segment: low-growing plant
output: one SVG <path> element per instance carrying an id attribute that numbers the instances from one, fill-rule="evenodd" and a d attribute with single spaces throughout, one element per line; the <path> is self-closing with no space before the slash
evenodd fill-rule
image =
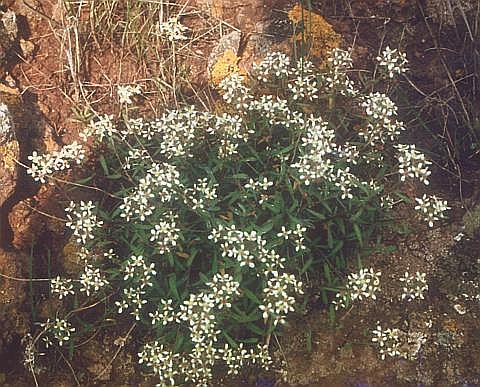
<path id="1" fill-rule="evenodd" d="M 128 321 L 136 327 L 139 362 L 154 372 L 162 386 L 186 383 L 210 384 L 216 364 L 224 366 L 229 374 L 237 374 L 245 364 L 267 367 L 272 363 L 269 353 L 270 337 L 302 303 L 302 296 L 323 284 L 337 287 L 348 260 L 372 240 L 389 220 L 390 207 L 406 198 L 398 193 L 405 181 L 415 180 L 428 185 L 429 163 L 415 146 L 397 143 L 404 126 L 397 118 L 397 106 L 384 92 L 393 90 L 397 76 L 405 71 L 406 58 L 396 50 L 386 49 L 378 59 L 378 77 L 358 85 L 351 79 L 352 63 L 350 52 L 335 48 L 326 66 L 321 70 L 302 58 L 296 61 L 281 53 L 272 53 L 254 67 L 249 77 L 233 74 L 221 82 L 219 90 L 224 102 L 216 113 L 187 106 L 165 112 L 160 118 L 133 117 L 127 88 L 121 88 L 122 116 L 96 115 L 82 135 L 104 144 L 107 150 L 100 155 L 96 181 L 102 181 L 102 190 L 111 192 L 96 204 L 90 201 L 68 203 L 66 224 L 79 246 L 79 260 L 84 268 L 78 278 L 53 278 L 51 292 L 63 299 L 64 309 L 42 326 L 45 339 L 59 344 L 76 339 L 75 327 L 64 319 L 78 298 L 102 299 L 109 305 L 105 318 Z M 33 154 L 28 172 L 40 182 L 50 178 L 53 170 L 64 170 L 82 154 L 77 145 L 49 156 Z M 430 224 L 442 217 L 447 204 L 433 196 L 417 199 L 418 209 Z"/>

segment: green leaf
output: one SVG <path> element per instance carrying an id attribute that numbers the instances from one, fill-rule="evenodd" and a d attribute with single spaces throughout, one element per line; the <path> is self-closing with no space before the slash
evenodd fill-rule
<path id="1" fill-rule="evenodd" d="M 354 223 L 353 226 L 353 228 L 356 238 L 361 246 L 363 246 L 363 242 L 361 230 L 358 224 L 356 223 Z"/>
<path id="2" fill-rule="evenodd" d="M 266 333 L 265 332 L 264 330 L 260 328 L 256 325 L 252 323 L 247 323 L 249 324 L 246 324 L 247 329 L 248 329 L 252 332 L 260 336 L 262 336 Z"/>
<path id="3" fill-rule="evenodd" d="M 170 291 L 174 298 L 178 301 L 180 301 L 180 297 L 178 292 L 177 285 L 176 277 L 175 273 L 173 273 L 168 276 L 168 283 Z"/>
<path id="4" fill-rule="evenodd" d="M 99 161 L 105 175 L 107 176 L 109 175 L 109 171 L 108 168 L 107 163 L 104 156 L 102 154 L 99 158 Z"/>
<path id="5" fill-rule="evenodd" d="M 261 303 L 261 302 L 258 298 L 253 292 L 246 288 L 242 289 L 242 290 L 247 298 L 254 302 L 255 304 L 260 305 Z"/>
<path id="6" fill-rule="evenodd" d="M 222 335 L 224 336 L 228 343 L 232 348 L 236 348 L 238 346 L 235 340 L 227 333 L 223 330 L 221 331 Z"/>

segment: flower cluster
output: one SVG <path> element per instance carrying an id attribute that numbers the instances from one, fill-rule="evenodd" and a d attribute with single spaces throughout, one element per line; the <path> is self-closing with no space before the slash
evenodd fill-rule
<path id="1" fill-rule="evenodd" d="M 54 321 L 48 319 L 44 322 L 39 325 L 54 336 L 52 337 L 57 341 L 59 346 L 63 346 L 64 343 L 70 340 L 72 333 L 76 331 L 67 320 L 63 319 L 57 317 Z M 53 344 L 50 339 L 50 338 L 47 334 L 43 339 L 47 348 Z"/>
<path id="2" fill-rule="evenodd" d="M 153 286 L 152 277 L 156 275 L 155 264 L 153 263 L 148 264 L 145 260 L 145 258 L 141 255 L 136 256 L 132 255 L 127 262 L 124 271 L 124 275 L 123 280 L 126 281 L 131 279 L 142 289 L 147 286 L 149 287 Z"/>
<path id="3" fill-rule="evenodd" d="M 138 217 L 142 222 L 145 221 L 146 217 L 151 215 L 156 207 L 156 202 L 167 203 L 177 195 L 177 191 L 181 186 L 180 179 L 180 174 L 175 166 L 167 163 L 159 164 L 154 162 L 144 176 L 140 180 L 137 187 L 134 188 L 131 194 L 123 198 L 123 202 L 120 206 L 121 214 L 120 216 L 124 218 L 128 221 L 134 217 Z"/>
<path id="4" fill-rule="evenodd" d="M 228 344 L 218 350 L 219 358 L 223 360 L 227 367 L 227 375 L 237 375 L 243 366 L 250 362 L 252 365 L 259 364 L 263 369 L 268 370 L 272 363 L 272 359 L 268 352 L 268 346 L 259 344 L 254 348 L 251 348 L 249 352 L 243 347 L 243 343 L 240 343 L 237 348 L 233 348 Z"/>
<path id="5" fill-rule="evenodd" d="M 212 125 L 207 128 L 207 132 L 214 135 L 220 139 L 219 154 L 218 152 L 219 157 L 223 159 L 238 153 L 238 148 L 241 143 L 246 143 L 251 135 L 255 132 L 246 126 L 238 115 L 232 115 L 225 113 L 221 116 L 215 116 L 213 125 Z"/>
<path id="6" fill-rule="evenodd" d="M 267 255 L 270 252 L 265 248 L 266 242 L 256 231 L 246 232 L 236 229 L 236 225 L 228 226 L 224 226 L 220 224 L 217 228 L 213 229 L 208 238 L 213 240 L 215 242 L 221 242 L 222 256 L 226 258 L 232 258 L 238 262 L 241 267 L 247 266 L 245 267 L 255 268 L 257 261 L 261 259 L 261 256 Z"/>
<path id="7" fill-rule="evenodd" d="M 348 275 L 344 291 L 337 293 L 336 298 L 333 302 L 336 309 L 347 307 L 350 303 L 363 298 L 370 298 L 374 300 L 377 300 L 376 294 L 379 289 L 381 272 L 375 272 L 373 268 L 368 269 L 362 269 L 357 273 L 352 273 Z"/>
<path id="8" fill-rule="evenodd" d="M 289 121 L 291 114 L 290 110 L 288 106 L 288 101 L 284 99 L 270 95 L 262 95 L 259 99 L 253 100 L 249 106 L 249 109 L 255 111 L 267 120 L 270 125 L 282 124 Z"/>
<path id="9" fill-rule="evenodd" d="M 186 34 L 190 29 L 184 25 L 179 21 L 179 16 L 174 17 L 170 17 L 166 22 L 157 23 L 156 27 L 157 31 L 157 34 L 165 37 L 171 42 L 186 40 L 189 38 Z"/>
<path id="10" fill-rule="evenodd" d="M 292 240 L 294 243 L 296 252 L 306 250 L 305 241 L 305 233 L 307 229 L 306 227 L 299 224 L 297 224 L 294 229 L 288 229 L 284 226 L 281 227 L 281 232 L 277 233 L 277 237 L 283 238 L 285 241 Z"/>
<path id="11" fill-rule="evenodd" d="M 73 289 L 73 284 L 71 279 L 64 279 L 59 276 L 56 277 L 50 280 L 50 282 L 51 290 L 52 294 L 58 294 L 58 298 L 61 300 L 62 298 L 66 297 L 75 293 Z"/>
<path id="12" fill-rule="evenodd" d="M 426 185 L 430 184 L 428 178 L 432 172 L 428 169 L 431 162 L 426 159 L 424 154 L 416 149 L 415 145 L 410 145 L 398 144 L 396 147 L 399 152 L 398 156 L 399 166 L 399 172 L 401 181 L 405 181 L 407 177 L 412 178 L 416 178 Z"/>
<path id="13" fill-rule="evenodd" d="M 113 115 L 99 115 L 96 119 L 92 119 L 84 130 L 80 133 L 80 137 L 85 141 L 90 137 L 94 136 L 95 139 L 101 142 L 105 137 L 112 138 L 113 134 L 118 132 L 113 122 Z"/>
<path id="14" fill-rule="evenodd" d="M 263 303 L 258 307 L 263 313 L 263 317 L 266 322 L 271 317 L 274 327 L 279 323 L 284 324 L 286 316 L 289 312 L 293 312 L 295 309 L 296 299 L 290 294 L 299 295 L 303 294 L 302 287 L 302 282 L 297 280 L 293 274 L 282 273 L 274 275 L 267 281 L 267 285 L 264 289 L 264 296 Z"/>
<path id="15" fill-rule="evenodd" d="M 91 201 L 85 202 L 82 200 L 80 203 L 70 202 L 69 206 L 65 210 L 67 213 L 67 221 L 66 226 L 72 230 L 73 230 L 73 234 L 76 238 L 77 243 L 85 245 L 88 240 L 94 239 L 94 231 L 103 225 L 103 221 L 99 220 L 94 211 L 96 207 Z"/>
<path id="16" fill-rule="evenodd" d="M 153 312 L 149 313 L 150 319 L 151 317 L 152 325 L 156 325 L 160 323 L 162 325 L 166 325 L 171 322 L 175 321 L 175 314 L 172 305 L 173 299 L 161 299 L 159 307 Z"/>
<path id="17" fill-rule="evenodd" d="M 273 82 L 279 79 L 285 78 L 289 76 L 291 71 L 290 64 L 290 58 L 286 55 L 282 53 L 278 52 L 269 53 L 259 64 L 253 64 L 253 70 L 257 79 L 262 82 Z"/>
<path id="18" fill-rule="evenodd" d="M 196 111 L 192 105 L 191 107 L 180 110 L 173 110 L 166 113 L 159 119 L 153 122 L 149 127 L 151 128 L 147 137 L 152 135 L 151 129 L 158 135 L 163 139 L 160 143 L 161 149 L 161 153 L 169 159 L 176 157 L 193 157 L 192 149 L 198 142 L 199 138 L 209 122 L 210 115 Z"/>
<path id="19" fill-rule="evenodd" d="M 289 91 L 292 95 L 292 99 L 295 101 L 300 101 L 304 100 L 311 101 L 318 99 L 319 85 L 313 72 L 313 66 L 312 62 L 301 59 L 297 63 L 296 68 L 291 72 L 296 75 L 293 80 L 289 82 L 287 86 Z"/>
<path id="20" fill-rule="evenodd" d="M 382 359 L 383 361 L 387 355 L 391 357 L 401 357 L 408 360 L 414 360 L 417 356 L 422 346 L 427 340 L 424 333 L 415 331 L 405 332 L 397 328 L 391 328 L 383 329 L 381 325 L 377 321 L 377 327 L 372 332 L 373 336 L 371 340 L 377 346 Z"/>
<path id="21" fill-rule="evenodd" d="M 177 228 L 176 219 L 179 217 L 171 212 L 170 212 L 165 215 L 164 219 L 154 226 L 154 227 L 151 231 L 151 236 L 150 241 L 155 242 L 157 250 L 160 254 L 164 254 L 169 251 L 177 245 L 177 241 L 179 237 L 179 233 L 180 229 Z"/>
<path id="22" fill-rule="evenodd" d="M 219 87 L 222 92 L 222 96 L 224 101 L 228 104 L 233 106 L 237 109 L 242 110 L 247 110 L 249 107 L 253 97 L 250 93 L 250 89 L 245 85 L 245 78 L 238 73 L 234 73 L 223 79 L 220 83 Z"/>
<path id="23" fill-rule="evenodd" d="M 133 103 L 132 98 L 136 95 L 140 95 L 141 93 L 141 89 L 140 85 L 136 84 L 134 85 L 118 85 L 117 89 L 117 93 L 119 100 L 119 104 L 124 104 L 128 105 Z"/>
<path id="24" fill-rule="evenodd" d="M 217 342 L 220 331 L 217 327 L 217 310 L 231 307 L 231 301 L 234 297 L 239 295 L 238 289 L 240 285 L 230 274 L 216 274 L 210 282 L 205 285 L 210 288 L 210 292 L 201 292 L 197 294 L 190 294 L 190 297 L 180 305 L 180 310 L 177 315 L 177 322 L 186 322 L 190 331 L 190 338 L 194 346 L 192 352 L 186 357 L 181 365 L 182 373 L 187 381 L 206 384 L 212 379 L 212 369 L 218 356 L 214 343 Z"/>
<path id="25" fill-rule="evenodd" d="M 123 289 L 123 298 L 115 303 L 118 309 L 118 313 L 120 314 L 131 307 L 132 309 L 131 313 L 135 318 L 136 320 L 140 320 L 140 315 L 143 308 L 147 301 L 143 296 L 146 294 L 145 288 L 153 286 L 152 278 L 156 275 L 155 264 L 153 263 L 148 264 L 143 256 L 139 255 L 132 255 L 127 262 L 123 271 L 124 275 L 123 280 L 128 282 L 128 287 Z"/>
<path id="26" fill-rule="evenodd" d="M 365 109 L 368 121 L 367 127 L 359 131 L 359 135 L 368 143 L 373 146 L 377 143 L 385 143 L 387 140 L 394 141 L 405 128 L 403 122 L 397 121 L 395 117 L 397 113 L 397 107 L 393 101 L 386 95 L 382 93 L 376 92 L 365 96 L 361 104 Z"/>
<path id="27" fill-rule="evenodd" d="M 334 130 L 329 128 L 328 122 L 324 121 L 321 117 L 315 117 L 312 115 L 305 121 L 305 133 L 301 140 L 301 144 L 302 154 L 297 162 L 290 166 L 297 170 L 305 185 L 309 185 L 311 182 L 315 182 L 324 178 L 332 175 L 333 171 L 333 166 L 331 161 L 327 156 L 331 154 L 336 147 L 335 140 L 335 134 Z"/>
<path id="28" fill-rule="evenodd" d="M 373 342 L 378 345 L 380 354 L 383 361 L 387 355 L 393 357 L 400 356 L 400 330 L 396 328 L 390 329 L 392 328 L 383 329 L 378 323 L 377 326 L 372 332 L 373 336 L 372 341 Z"/>
<path id="29" fill-rule="evenodd" d="M 401 52 L 396 49 L 391 50 L 388 45 L 376 59 L 381 69 L 387 74 L 389 78 L 393 78 L 395 75 L 399 75 L 407 71 L 407 67 L 408 61 L 406 57 L 406 54 Z"/>
<path id="30" fill-rule="evenodd" d="M 331 55 L 328 59 L 329 67 L 328 71 L 323 78 L 327 92 L 334 92 L 336 91 L 345 96 L 356 96 L 358 93 L 353 82 L 348 75 L 348 70 L 353 67 L 353 62 L 351 56 L 351 52 L 337 48 L 333 48 Z"/>
<path id="31" fill-rule="evenodd" d="M 439 220 L 445 218 L 445 212 L 451 208 L 447 205 L 447 201 L 439 199 L 436 195 L 427 196 L 425 193 L 421 198 L 415 198 L 416 202 L 419 203 L 415 206 L 415 210 L 419 211 L 422 214 L 425 221 L 428 222 L 429 227 L 433 227 L 434 222 Z"/>
<path id="32" fill-rule="evenodd" d="M 218 184 L 213 184 L 209 182 L 207 178 L 198 179 L 193 188 L 189 188 L 185 190 L 185 198 L 186 204 L 190 205 L 193 210 L 204 210 L 212 203 L 217 199 L 217 190 Z"/>
<path id="33" fill-rule="evenodd" d="M 426 273 L 421 273 L 417 271 L 415 274 L 411 274 L 407 271 L 404 275 L 400 280 L 403 284 L 401 299 L 404 300 L 411 301 L 417 298 L 424 299 L 424 292 L 428 290 L 428 285 L 426 279 Z"/>
<path id="34" fill-rule="evenodd" d="M 86 264 L 83 272 L 80 277 L 80 282 L 81 286 L 80 291 L 86 293 L 87 297 L 90 296 L 91 292 L 98 292 L 102 288 L 109 284 L 109 283 L 104 277 L 99 268 L 94 266 L 90 264 Z"/>
<path id="35" fill-rule="evenodd" d="M 138 361 L 139 364 L 144 364 L 147 366 L 152 368 L 154 372 L 159 378 L 160 383 L 159 386 L 175 386 L 175 378 L 178 374 L 178 370 L 175 366 L 175 364 L 178 360 L 180 354 L 175 354 L 171 351 L 165 349 L 163 344 L 155 340 L 154 342 L 145 344 L 141 352 L 138 353 L 139 360 Z"/>
<path id="36" fill-rule="evenodd" d="M 257 180 L 250 178 L 248 183 L 244 185 L 244 188 L 255 193 L 257 195 L 261 195 L 258 202 L 261 206 L 269 197 L 267 193 L 270 187 L 274 185 L 273 181 L 268 180 L 268 178 L 260 176 Z"/>
<path id="37" fill-rule="evenodd" d="M 42 183 L 46 183 L 48 177 L 57 171 L 62 171 L 71 168 L 72 164 L 80 164 L 85 157 L 85 151 L 81 144 L 76 142 L 63 146 L 60 151 L 55 151 L 51 153 L 40 155 L 37 151 L 33 151 L 28 157 L 31 162 L 31 166 L 27 169 L 27 173 L 32 176 L 33 179 Z"/>

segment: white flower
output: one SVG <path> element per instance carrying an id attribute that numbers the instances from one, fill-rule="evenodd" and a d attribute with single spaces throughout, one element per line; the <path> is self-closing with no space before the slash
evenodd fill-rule
<path id="1" fill-rule="evenodd" d="M 380 68 L 385 71 L 389 78 L 393 78 L 394 76 L 407 72 L 407 67 L 408 61 L 406 58 L 406 54 L 398 51 L 397 49 L 391 49 L 388 45 L 376 59 L 379 64 Z"/>
<path id="2" fill-rule="evenodd" d="M 290 235 L 292 234 L 292 230 L 287 230 L 285 226 L 282 226 L 281 228 L 281 232 L 277 233 L 277 237 L 280 237 L 286 240 L 288 240 Z"/>
<path id="3" fill-rule="evenodd" d="M 369 269 L 362 269 L 357 273 L 352 273 L 348 275 L 345 289 L 337 294 L 333 303 L 336 309 L 345 308 L 352 302 L 366 298 L 377 299 L 376 295 L 379 290 L 381 272 L 375 272 L 372 267 Z"/>
<path id="4" fill-rule="evenodd" d="M 437 221 L 446 217 L 444 212 L 451 208 L 447 205 L 447 201 L 439 199 L 436 195 L 427 196 L 425 193 L 422 198 L 417 198 L 415 199 L 418 204 L 414 209 L 418 211 L 423 215 L 424 220 L 429 223 L 429 227 L 433 227 L 434 221 Z"/>
<path id="5" fill-rule="evenodd" d="M 86 264 L 83 272 L 80 277 L 80 282 L 81 286 L 80 291 L 85 292 L 88 297 L 91 292 L 98 292 L 101 288 L 105 287 L 109 283 L 100 272 L 100 268 L 96 268 L 89 264 Z"/>
<path id="6" fill-rule="evenodd" d="M 67 220 L 66 226 L 73 230 L 73 235 L 77 237 L 76 242 L 85 245 L 87 241 L 94 238 L 94 231 L 103 225 L 103 221 L 99 220 L 94 212 L 95 207 L 91 201 L 86 202 L 82 201 L 78 204 L 72 201 L 65 210 L 67 213 Z"/>
<path id="7" fill-rule="evenodd" d="M 117 88 L 117 94 L 119 99 L 119 103 L 122 104 L 126 104 L 128 105 L 133 103 L 132 98 L 133 96 L 141 94 L 141 86 L 137 84 L 133 86 L 131 85 L 118 85 Z"/>
<path id="8" fill-rule="evenodd" d="M 113 115 L 101 115 L 96 118 L 91 120 L 88 126 L 80 133 L 80 137 L 85 141 L 87 141 L 89 137 L 94 136 L 97 140 L 101 142 L 107 135 L 110 139 L 113 135 L 113 134 L 118 132 L 116 128 L 113 123 Z"/>
<path id="9" fill-rule="evenodd" d="M 56 277 L 50 280 L 51 290 L 52 294 L 58 294 L 58 298 L 61 300 L 63 298 L 75 293 L 73 290 L 73 284 L 71 279 L 64 279 L 59 276 Z"/>
<path id="10" fill-rule="evenodd" d="M 263 82 L 267 82 L 280 79 L 285 78 L 290 75 L 292 70 L 290 66 L 290 58 L 286 55 L 282 53 L 278 52 L 274 52 L 269 54 L 258 64 L 253 64 L 253 70 L 254 74 L 258 80 Z"/>
<path id="11" fill-rule="evenodd" d="M 72 332 L 75 332 L 75 328 L 71 326 L 69 322 L 63 319 L 57 317 L 53 322 L 49 319 L 45 322 L 40 324 L 41 327 L 46 328 L 47 333 L 52 333 L 53 337 L 58 341 L 58 345 L 61 346 L 67 341 L 69 341 L 71 336 Z M 48 347 L 51 343 L 47 335 L 46 346 Z"/>
<path id="12" fill-rule="evenodd" d="M 303 294 L 302 287 L 303 286 L 302 282 L 297 280 L 293 274 L 284 273 L 282 274 L 274 273 L 272 277 L 267 281 L 267 285 L 264 289 L 264 294 L 263 303 L 258 307 L 262 312 L 262 316 L 266 322 L 271 317 L 275 326 L 279 323 L 284 324 L 285 320 L 287 314 L 295 310 L 296 301 L 294 296 Z"/>
<path id="13" fill-rule="evenodd" d="M 424 299 L 424 292 L 428 290 L 428 285 L 426 279 L 426 273 L 421 273 L 417 271 L 414 275 L 406 271 L 404 276 L 400 278 L 400 281 L 404 283 L 403 285 L 401 299 L 404 300 L 411 301 L 417 298 Z"/>
<path id="14" fill-rule="evenodd" d="M 155 312 L 148 314 L 152 320 L 152 325 L 156 325 L 156 324 L 160 323 L 164 326 L 171 322 L 175 320 L 175 315 L 173 307 L 171 306 L 173 301 L 172 299 L 161 299 L 159 304 L 161 304 Z"/>
<path id="15" fill-rule="evenodd" d="M 33 153 L 27 158 L 32 162 L 31 167 L 27 168 L 27 173 L 31 175 L 34 180 L 42 183 L 46 182 L 48 177 L 57 171 L 62 171 L 71 167 L 73 163 L 80 164 L 85 157 L 85 151 L 83 147 L 75 141 L 73 143 L 66 145 L 59 151 L 55 151 L 50 154 L 39 155 L 36 151 L 31 152 Z"/>
<path id="16" fill-rule="evenodd" d="M 157 34 L 164 36 L 171 42 L 177 41 L 188 40 L 188 36 L 186 34 L 187 31 L 189 31 L 189 28 L 183 25 L 179 20 L 179 16 L 170 17 L 166 22 L 157 23 L 156 27 L 157 29 Z"/>
<path id="17" fill-rule="evenodd" d="M 432 163 L 425 158 L 425 155 L 416 149 L 415 145 L 408 145 L 398 144 L 396 147 L 399 152 L 398 158 L 399 164 L 399 172 L 401 181 L 405 181 L 407 177 L 413 178 L 417 178 L 426 185 L 430 184 L 428 178 L 431 173 L 429 167 Z"/>

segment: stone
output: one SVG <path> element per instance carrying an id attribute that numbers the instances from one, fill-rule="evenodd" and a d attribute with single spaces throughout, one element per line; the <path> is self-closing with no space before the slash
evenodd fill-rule
<path id="1" fill-rule="evenodd" d="M 21 267 L 25 265 L 27 261 L 25 255 L 15 250 L 9 251 L 0 249 L 0 325 L 2 328 L 0 332 L 0 355 L 14 338 L 25 335 L 27 331 L 27 320 L 23 308 L 26 297 L 26 286 L 28 282 L 22 280 L 22 275 Z"/>
<path id="2" fill-rule="evenodd" d="M 0 12 L 0 68 L 3 72 L 5 64 L 5 60 L 9 52 L 13 47 L 17 40 L 18 36 L 18 30 L 15 12 L 8 10 L 4 12 Z"/>
<path id="3" fill-rule="evenodd" d="M 14 193 L 18 176 L 18 170 L 16 160 L 20 160 L 20 147 L 15 135 L 15 122 L 12 112 L 19 106 L 19 100 L 18 96 L 7 94 L 0 92 L 0 188 L 0 208 L 10 196 Z M 14 109 L 10 108 L 14 105 Z"/>

